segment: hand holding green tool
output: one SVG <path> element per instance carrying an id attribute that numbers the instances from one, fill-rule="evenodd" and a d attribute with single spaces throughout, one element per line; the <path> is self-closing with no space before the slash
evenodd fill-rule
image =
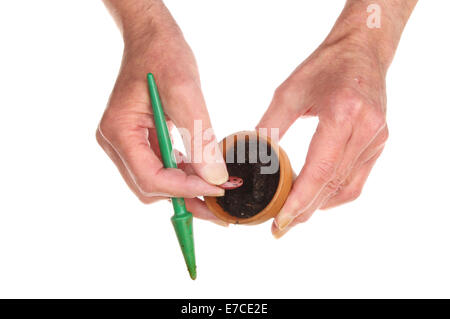
<path id="1" fill-rule="evenodd" d="M 174 215 L 171 219 L 174 228 L 187 266 L 191 279 L 196 280 L 196 267 L 192 225 L 193 221 L 192 214 L 186 210 L 185 202 L 183 198 L 172 198 L 172 203 L 174 211 Z M 163 161 L 164 167 L 169 168 L 178 168 L 173 154 L 171 141 L 157 87 L 154 77 L 150 72 L 147 76 L 149 90 L 153 112 L 155 125 L 157 133 L 158 141 Z"/>

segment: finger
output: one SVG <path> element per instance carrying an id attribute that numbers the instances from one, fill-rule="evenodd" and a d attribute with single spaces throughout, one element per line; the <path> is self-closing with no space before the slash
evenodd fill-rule
<path id="1" fill-rule="evenodd" d="M 285 82 L 277 89 L 269 106 L 256 128 L 259 129 L 267 129 L 267 132 L 273 128 L 279 129 L 279 139 L 283 136 L 287 130 L 296 120 L 302 113 L 298 106 L 301 104 L 300 99 L 299 90 L 291 90 Z"/>
<path id="2" fill-rule="evenodd" d="M 335 178 L 326 185 L 319 196 L 321 201 L 316 203 L 318 208 L 330 198 L 334 197 L 341 193 L 351 179 L 351 174 L 358 171 L 360 166 L 380 152 L 383 148 L 388 136 L 387 126 L 384 123 L 379 130 L 375 128 L 371 131 L 366 127 L 364 131 L 360 127 L 355 129 L 347 146 L 343 160 L 339 166 Z M 354 189 L 352 193 L 345 195 L 355 200 L 359 195 L 361 190 Z M 373 138 L 370 134 L 374 134 Z"/>
<path id="3" fill-rule="evenodd" d="M 363 151 L 358 160 L 358 161 L 357 165 L 361 165 L 365 163 L 371 159 L 375 156 L 381 154 L 382 149 L 383 150 L 388 138 L 389 134 L 388 128 L 386 125 L 374 139 L 372 143 L 368 148 Z"/>
<path id="4" fill-rule="evenodd" d="M 116 151 L 140 193 L 146 197 L 162 196 L 179 197 L 194 197 L 212 194 L 211 196 L 223 196 L 223 190 L 207 183 L 197 176 L 189 176 L 180 169 L 165 169 L 157 156 L 151 149 L 148 139 L 148 132 L 146 128 L 137 128 L 133 129 L 122 129 L 114 142 L 110 144 Z"/>
<path id="5" fill-rule="evenodd" d="M 312 205 L 313 209 L 310 213 L 311 214 L 322 205 L 322 203 L 330 198 L 335 196 L 341 192 L 350 175 L 360 163 L 360 159 L 362 155 L 367 156 L 367 154 L 373 154 L 373 150 L 378 149 L 378 144 L 382 142 L 382 137 L 384 140 L 384 134 L 381 134 L 386 126 L 383 124 L 381 128 L 376 128 L 369 125 L 362 127 L 360 125 L 355 127 L 349 140 L 345 148 L 343 158 L 336 171 L 334 178 L 330 181 L 327 184 L 321 191 L 317 198 L 319 199 Z"/>
<path id="6" fill-rule="evenodd" d="M 155 128 L 149 128 L 148 131 L 148 140 L 150 144 L 150 146 L 157 157 L 162 161 L 162 157 L 157 136 L 157 133 Z M 172 137 L 170 133 L 169 133 L 171 137 L 172 140 Z"/>
<path id="7" fill-rule="evenodd" d="M 189 199 L 185 199 L 186 206 L 187 210 L 191 212 L 195 217 L 206 220 L 210 221 L 218 225 L 226 227 L 229 225 L 227 222 L 221 220 L 212 213 L 207 207 L 204 201 L 201 200 L 197 198 L 193 198 Z"/>
<path id="8" fill-rule="evenodd" d="M 336 195 L 326 193 L 322 191 L 311 206 L 307 210 L 292 221 L 287 227 L 280 231 L 275 219 L 272 225 L 272 233 L 274 237 L 278 239 L 285 235 L 288 231 L 299 223 L 303 223 L 309 220 L 313 214 L 318 208 L 323 209 L 328 209 L 355 200 L 361 193 L 364 185 L 376 161 L 383 151 L 384 142 L 381 146 L 374 147 L 370 147 L 363 153 L 372 154 L 371 158 L 366 160 L 354 168 L 355 173 L 351 174 L 341 189 L 338 190 Z M 381 141 L 385 141 L 387 137 L 383 133 L 373 141 L 378 146 Z M 376 149 L 375 154 L 372 150 Z"/>
<path id="9" fill-rule="evenodd" d="M 196 173 L 193 167 L 184 154 L 180 151 L 176 149 L 173 149 L 174 154 L 177 160 L 177 164 L 178 168 L 182 170 L 188 175 L 196 175 Z"/>
<path id="10" fill-rule="evenodd" d="M 277 224 L 274 220 L 272 227 L 272 233 L 275 238 L 281 238 L 289 230 L 296 225 L 300 223 L 303 223 L 310 219 L 314 212 L 318 209 L 327 209 L 333 207 L 355 200 L 359 196 L 371 170 L 377 159 L 380 155 L 383 149 L 384 143 L 380 146 L 369 147 L 363 154 L 372 154 L 372 158 L 361 163 L 354 168 L 355 174 L 352 173 L 343 184 L 338 187 L 334 192 L 327 192 L 325 187 L 306 211 L 300 215 L 289 224 L 289 226 L 282 230 L 279 229 Z M 387 137 L 383 133 L 373 141 L 373 144 L 378 145 L 381 141 L 385 141 Z M 374 153 L 373 149 L 378 150 Z"/>
<path id="11" fill-rule="evenodd" d="M 352 201 L 359 197 L 361 193 L 365 183 L 370 173 L 378 158 L 382 152 L 381 148 L 373 157 L 357 168 L 355 173 L 351 175 L 348 182 L 337 195 L 330 198 L 326 200 L 321 204 L 320 209 L 327 209 L 335 207 Z"/>
<path id="12" fill-rule="evenodd" d="M 166 197 L 153 196 L 153 197 L 144 196 L 139 190 L 136 185 L 122 161 L 120 157 L 111 145 L 106 141 L 102 135 L 98 129 L 96 135 L 97 140 L 99 144 L 117 167 L 122 177 L 125 181 L 128 186 L 132 191 L 139 199 L 142 203 L 149 204 L 161 199 L 166 199 Z"/>
<path id="13" fill-rule="evenodd" d="M 300 214 L 304 213 L 314 201 L 324 187 L 334 178 L 337 168 L 341 161 L 348 141 L 351 134 L 351 128 L 344 125 L 335 126 L 328 123 L 326 124 L 319 122 L 316 132 L 313 137 L 309 148 L 307 157 L 303 168 L 295 182 L 291 191 L 281 211 L 276 218 L 276 223 L 281 230 L 286 227 Z"/>
<path id="14" fill-rule="evenodd" d="M 288 231 L 290 227 L 289 226 L 287 227 L 282 231 L 280 231 L 277 225 L 274 220 L 271 225 L 271 232 L 273 236 L 277 239 L 281 238 L 284 234 L 284 233 Z"/>
<path id="15" fill-rule="evenodd" d="M 332 186 L 330 190 L 331 194 L 334 190 L 333 187 L 339 187 L 342 182 L 346 180 L 353 170 L 356 165 L 362 161 L 366 162 L 367 158 L 371 158 L 379 147 L 385 144 L 388 134 L 387 126 L 383 118 L 370 121 L 365 121 L 361 120 L 353 129 L 352 135 L 348 143 L 343 160 L 338 168 L 335 180 L 330 186 Z"/>
<path id="16" fill-rule="evenodd" d="M 274 237 L 274 238 L 279 239 L 282 237 L 293 227 L 292 224 L 289 225 L 282 230 L 280 230 L 275 222 L 276 221 L 274 221 L 271 226 L 271 232 Z"/>
<path id="17" fill-rule="evenodd" d="M 275 218 L 273 222 L 271 231 L 274 237 L 278 239 L 285 235 L 288 231 L 300 223 L 303 223 L 309 220 L 313 214 L 324 200 L 324 194 L 322 191 L 314 200 L 312 204 L 303 212 L 293 219 L 287 226 L 282 229 L 281 230 Z"/>
<path id="18" fill-rule="evenodd" d="M 184 84 L 174 88 L 168 96 L 167 100 L 168 106 L 166 110 L 182 136 L 188 158 L 197 174 L 208 182 L 214 185 L 220 185 L 228 180 L 228 174 L 224 160 L 211 125 L 210 119 L 202 93 L 199 85 L 194 82 L 188 84 Z"/>

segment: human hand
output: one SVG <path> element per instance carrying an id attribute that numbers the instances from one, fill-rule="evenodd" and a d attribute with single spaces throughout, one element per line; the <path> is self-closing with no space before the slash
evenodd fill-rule
<path id="1" fill-rule="evenodd" d="M 386 113 L 385 70 L 384 65 L 372 51 L 350 38 L 344 38 L 336 42 L 320 46 L 304 63 L 300 65 L 276 91 L 269 107 L 258 125 L 259 128 L 280 128 L 280 138 L 294 121 L 303 116 L 318 116 L 319 124 L 310 144 L 305 164 L 295 181 L 292 189 L 281 211 L 275 219 L 272 228 L 273 234 L 278 237 L 297 224 L 308 220 L 315 210 L 333 207 L 357 199 L 372 168 L 382 151 L 388 135 L 385 117 Z"/>
<path id="2" fill-rule="evenodd" d="M 296 224 L 307 221 L 316 210 L 330 208 L 356 199 L 360 194 L 364 184 L 372 168 L 383 149 L 388 136 L 386 121 L 386 97 L 385 78 L 387 70 L 392 60 L 402 32 L 418 0 L 400 1 L 386 1 L 375 4 L 367 0 L 347 0 L 343 11 L 329 35 L 318 49 L 291 74 L 287 80 L 277 89 L 271 104 L 258 125 L 259 128 L 279 128 L 281 137 L 291 125 L 301 116 L 318 116 L 319 124 L 310 144 L 306 160 L 284 205 L 272 224 L 272 232 L 278 239 Z"/>
<path id="3" fill-rule="evenodd" d="M 228 178 L 226 167 L 216 141 L 200 86 L 200 81 L 194 56 L 178 27 L 168 11 L 160 1 L 155 1 L 155 5 L 145 12 L 144 16 L 131 15 L 134 21 L 120 21 L 123 29 L 125 47 L 121 69 L 107 106 L 98 128 L 96 136 L 99 143 L 118 168 L 126 183 L 142 202 L 149 203 L 170 197 L 185 197 L 188 210 L 198 217 L 210 220 L 222 225 L 226 224 L 212 214 L 197 196 L 223 196 L 224 190 L 216 186 L 225 182 Z M 172 123 L 179 128 L 186 146 L 187 155 L 196 160 L 189 163 L 181 163 L 178 169 L 164 169 L 161 159 L 153 119 L 146 79 L 147 72 L 152 72 L 155 76 L 167 119 L 171 127 Z"/>

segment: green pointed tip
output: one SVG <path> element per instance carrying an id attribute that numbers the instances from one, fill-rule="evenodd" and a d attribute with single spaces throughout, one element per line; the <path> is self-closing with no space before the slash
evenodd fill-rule
<path id="1" fill-rule="evenodd" d="M 194 269 L 188 269 L 189 271 L 190 276 L 192 280 L 195 280 L 197 276 L 196 270 L 195 266 Z"/>
<path id="2" fill-rule="evenodd" d="M 174 215 L 171 220 L 177 236 L 190 276 L 194 281 L 197 275 L 196 270 L 195 252 L 194 248 L 193 231 L 192 225 L 193 219 L 191 213 L 187 212 L 186 214 L 180 215 Z"/>

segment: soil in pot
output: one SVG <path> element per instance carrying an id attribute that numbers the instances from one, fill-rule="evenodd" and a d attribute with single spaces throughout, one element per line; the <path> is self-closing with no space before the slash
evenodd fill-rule
<path id="1" fill-rule="evenodd" d="M 278 169 L 275 173 L 269 174 L 261 174 L 261 167 L 266 166 L 271 166 L 270 162 L 261 161 L 259 147 L 267 147 L 262 153 L 267 155 L 273 160 L 278 161 L 278 157 L 269 144 L 264 142 L 260 143 L 258 139 L 251 143 L 247 140 L 235 141 L 234 148 L 234 160 L 226 164 L 230 176 L 234 176 L 242 178 L 244 182 L 242 186 L 238 188 L 230 190 L 226 190 L 224 196 L 217 198 L 217 203 L 227 212 L 233 216 L 241 218 L 249 218 L 261 212 L 270 202 L 276 192 L 279 183 L 280 175 L 279 165 L 277 164 Z M 237 163 L 237 155 L 239 147 L 243 149 L 242 145 L 238 147 L 239 143 L 245 143 L 245 162 Z M 256 143 L 257 147 L 254 147 Z"/>

